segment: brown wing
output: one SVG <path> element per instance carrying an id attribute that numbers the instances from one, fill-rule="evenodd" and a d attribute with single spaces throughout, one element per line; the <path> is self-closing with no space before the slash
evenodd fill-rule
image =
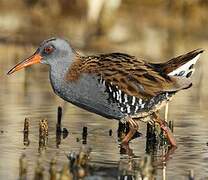
<path id="1" fill-rule="evenodd" d="M 137 60 L 134 56 L 130 56 L 126 54 L 118 53 L 114 53 L 110 54 L 106 54 L 97 56 L 81 57 L 77 57 L 77 58 L 70 68 L 67 75 L 67 80 L 72 81 L 77 80 L 82 73 L 95 74 L 102 77 L 106 82 L 117 87 L 122 91 L 128 95 L 137 97 L 138 98 L 147 99 L 156 95 L 162 92 L 167 92 L 176 91 L 181 89 L 186 88 L 190 85 L 190 82 L 182 79 L 176 79 L 175 77 L 171 77 L 165 74 L 163 74 L 155 69 L 149 64 L 142 60 Z"/>

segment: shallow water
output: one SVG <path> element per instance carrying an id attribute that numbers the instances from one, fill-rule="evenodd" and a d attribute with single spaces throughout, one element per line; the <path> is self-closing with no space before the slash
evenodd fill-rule
<path id="1" fill-rule="evenodd" d="M 140 131 L 144 135 L 131 141 L 130 146 L 133 152 L 134 156 L 130 158 L 126 155 L 121 154 L 117 135 L 118 121 L 108 120 L 80 109 L 68 103 L 65 103 L 53 93 L 50 84 L 46 67 L 39 65 L 17 73 L 8 77 L 5 75 L 7 70 L 15 63 L 15 57 L 24 57 L 26 53 L 21 50 L 18 55 L 15 55 L 15 50 L 12 50 L 1 57 L 1 67 L 0 78 L 1 82 L 0 89 L 0 145 L 1 149 L 0 158 L 0 175 L 1 179 L 17 179 L 19 172 L 19 158 L 24 152 L 28 160 L 29 168 L 29 177 L 33 176 L 35 164 L 39 155 L 41 154 L 46 168 L 45 171 L 48 173 L 49 163 L 52 158 L 57 156 L 59 170 L 64 163 L 68 162 L 66 155 L 72 151 L 78 151 L 83 146 L 82 135 L 82 128 L 87 125 L 88 129 L 87 146 L 92 148 L 90 164 L 99 167 L 103 172 L 98 172 L 96 174 L 107 179 L 116 179 L 121 169 L 129 169 L 128 163 L 138 163 L 146 153 L 146 140 L 145 136 L 146 128 L 146 124 L 140 122 Z M 208 148 L 207 144 L 208 140 L 208 115 L 206 98 L 199 93 L 206 90 L 208 85 L 202 82 L 200 85 L 199 81 L 204 73 L 200 64 L 198 68 L 199 69 L 194 79 L 195 85 L 190 89 L 177 94 L 173 101 L 170 104 L 169 119 L 174 121 L 174 132 L 178 145 L 174 153 L 170 155 L 166 161 L 162 163 L 163 158 L 161 149 L 154 153 L 153 160 L 155 167 L 155 176 L 160 179 L 165 176 L 169 179 L 187 179 L 188 172 L 192 169 L 197 179 L 204 179 L 208 178 Z M 56 130 L 57 108 L 60 104 L 64 107 L 64 112 L 62 122 L 62 126 L 69 130 L 69 134 L 67 138 L 61 140 L 61 144 L 57 148 L 56 139 Z M 39 146 L 39 120 L 46 117 L 48 119 L 49 125 L 49 136 L 48 143 L 45 150 L 40 153 L 38 148 Z M 29 146 L 23 145 L 23 125 L 25 116 L 30 118 Z M 111 128 L 113 132 L 112 136 L 108 136 Z M 77 143 L 77 138 L 80 139 Z"/>

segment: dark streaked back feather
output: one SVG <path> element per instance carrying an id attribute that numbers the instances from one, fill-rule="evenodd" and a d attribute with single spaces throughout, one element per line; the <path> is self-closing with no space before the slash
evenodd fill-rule
<path id="1" fill-rule="evenodd" d="M 137 59 L 136 57 L 125 54 L 119 53 L 113 53 L 109 54 L 103 54 L 95 56 L 89 56 L 85 57 L 77 56 L 75 61 L 70 67 L 66 76 L 66 81 L 77 81 L 81 75 L 85 73 L 90 74 L 95 74 L 99 76 L 107 82 L 107 83 L 117 87 L 123 92 L 128 95 L 136 97 L 136 98 L 149 99 L 163 92 L 174 92 L 186 88 L 192 84 L 188 80 L 184 79 L 180 79 L 173 77 L 167 75 L 158 71 L 149 64 L 142 60 Z"/>

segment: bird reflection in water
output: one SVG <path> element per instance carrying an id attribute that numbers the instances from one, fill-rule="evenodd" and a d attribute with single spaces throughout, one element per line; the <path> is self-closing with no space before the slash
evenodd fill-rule
<path id="1" fill-rule="evenodd" d="M 166 163 L 174 152 L 176 148 L 177 147 L 169 146 L 167 139 L 163 134 L 164 133 L 160 130 L 160 126 L 157 123 L 153 124 L 147 124 L 146 141 L 146 148 L 145 146 L 146 155 L 138 160 L 134 154 L 132 149 L 131 149 L 129 144 L 123 145 L 122 143 L 120 146 L 120 154 L 123 155 L 128 155 L 124 158 L 123 156 L 119 163 L 119 171 L 118 175 L 119 179 L 143 179 L 145 178 L 152 179 L 156 173 L 156 167 L 160 166 L 163 170 L 163 178 L 165 178 L 166 174 Z M 119 123 L 118 134 L 118 138 L 120 142 L 125 136 L 128 133 L 129 129 L 128 124 L 125 124 Z M 138 132 L 132 139 L 139 138 L 142 134 Z"/>

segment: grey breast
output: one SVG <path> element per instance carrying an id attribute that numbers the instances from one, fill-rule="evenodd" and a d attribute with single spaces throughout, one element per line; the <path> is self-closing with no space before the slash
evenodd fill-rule
<path id="1" fill-rule="evenodd" d="M 56 76 L 51 78 L 50 77 L 52 86 L 56 94 L 58 95 L 65 100 L 77 106 L 105 117 L 115 119 L 122 119 L 125 115 L 126 114 L 122 113 L 118 107 L 117 103 L 110 103 L 109 100 L 109 95 L 106 91 L 106 87 L 104 83 L 100 83 L 99 79 L 100 78 L 95 75 L 82 74 L 79 79 L 79 80 L 74 82 L 60 81 L 60 77 L 59 80 L 55 80 Z"/>

